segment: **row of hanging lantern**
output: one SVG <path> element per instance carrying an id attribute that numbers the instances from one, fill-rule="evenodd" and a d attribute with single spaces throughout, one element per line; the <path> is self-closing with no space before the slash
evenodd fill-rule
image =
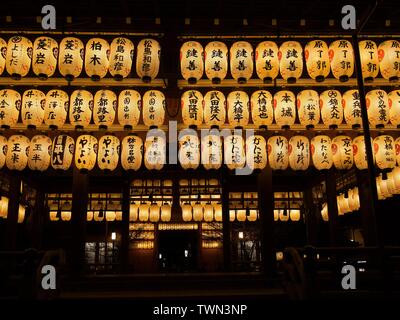
<path id="1" fill-rule="evenodd" d="M 257 76 L 266 83 L 270 83 L 280 74 L 284 80 L 293 83 L 300 78 L 303 72 L 303 47 L 298 41 L 285 41 L 279 46 L 273 41 L 263 41 L 256 46 L 255 53 L 251 44 L 246 41 L 240 41 L 233 43 L 229 50 L 224 42 L 214 41 L 208 43 L 204 48 L 198 41 L 187 41 L 180 48 L 180 63 L 182 77 L 192 84 L 202 78 L 204 70 L 208 79 L 217 84 L 227 76 L 228 70 L 228 59 L 232 77 L 240 83 L 244 83 L 252 77 L 254 66 L 254 59 Z M 324 81 L 331 71 L 335 78 L 343 82 L 348 80 L 354 73 L 354 55 L 352 43 L 345 39 L 336 40 L 329 45 L 321 39 L 309 41 L 304 48 L 305 65 L 309 76 L 319 82 Z M 380 69 L 382 77 L 388 80 L 397 80 L 400 76 L 400 57 L 399 52 L 400 42 L 396 40 L 387 40 L 377 45 L 373 40 L 364 40 L 359 42 L 363 78 L 367 81 L 377 77 Z"/>
<path id="2" fill-rule="evenodd" d="M 170 201 L 147 201 L 144 200 L 140 201 L 131 201 L 129 212 L 129 221 L 132 222 L 140 221 L 141 222 L 151 222 L 155 223 L 160 221 L 165 222 L 170 222 L 171 218 L 172 207 Z"/>
<path id="3" fill-rule="evenodd" d="M 92 38 L 87 41 L 86 45 L 79 39 L 75 37 L 64 37 L 59 44 L 51 37 L 43 36 L 36 38 L 34 42 L 23 36 L 12 36 L 8 42 L 0 38 L 1 53 L 0 58 L 0 76 L 6 70 L 8 74 L 17 79 L 28 75 L 31 65 L 33 73 L 43 79 L 53 76 L 58 67 L 60 74 L 70 81 L 79 76 L 84 68 L 87 75 L 95 81 L 105 77 L 108 72 L 117 80 L 122 80 L 130 75 L 134 58 L 134 44 L 130 39 L 123 37 L 118 37 L 112 40 L 111 45 L 107 40 L 100 38 Z M 157 76 L 159 71 L 161 48 L 159 42 L 153 39 L 142 39 L 137 45 L 136 68 L 137 75 L 145 82 L 149 82 Z"/>
<path id="4" fill-rule="evenodd" d="M 204 221 L 205 222 L 222 222 L 222 203 L 213 201 L 215 202 L 207 201 L 209 202 L 194 201 L 190 201 L 187 199 L 181 202 L 182 218 L 183 222 L 189 222 L 193 221 L 198 222 Z"/>

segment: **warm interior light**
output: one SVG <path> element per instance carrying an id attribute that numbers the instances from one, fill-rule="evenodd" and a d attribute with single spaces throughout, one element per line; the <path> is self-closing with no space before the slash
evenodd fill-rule
<path id="1" fill-rule="evenodd" d="M 116 232 L 112 232 L 111 235 L 111 240 L 114 240 L 112 241 L 116 240 Z"/>

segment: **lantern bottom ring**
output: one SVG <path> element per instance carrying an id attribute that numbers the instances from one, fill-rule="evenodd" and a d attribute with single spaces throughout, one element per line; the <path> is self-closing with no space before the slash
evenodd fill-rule
<path id="1" fill-rule="evenodd" d="M 211 129 L 219 129 L 219 126 L 217 125 L 211 125 Z"/>
<path id="2" fill-rule="evenodd" d="M 124 125 L 124 130 L 128 131 L 133 129 L 132 125 Z"/>
<path id="3" fill-rule="evenodd" d="M 287 83 L 292 84 L 296 83 L 296 78 L 294 77 L 288 77 L 287 79 Z"/>
<path id="4" fill-rule="evenodd" d="M 81 125 L 75 125 L 75 129 L 78 130 L 82 130 L 85 128 Z"/>
<path id="5" fill-rule="evenodd" d="M 108 128 L 108 126 L 106 125 L 99 125 L 99 129 L 102 130 L 107 130 Z"/>
<path id="6" fill-rule="evenodd" d="M 376 129 L 380 129 L 384 128 L 384 124 L 378 124 L 374 127 L 376 127 Z"/>
<path id="7" fill-rule="evenodd" d="M 268 126 L 266 125 L 261 125 L 260 124 L 259 129 L 265 130 L 268 130 Z"/>
<path id="8" fill-rule="evenodd" d="M 347 75 L 343 75 L 339 77 L 339 81 L 342 82 L 346 82 L 350 79 L 349 78 Z"/>
<path id="9" fill-rule="evenodd" d="M 282 124 L 281 129 L 285 130 L 289 130 L 290 129 L 290 125 L 283 125 Z"/>
<path id="10" fill-rule="evenodd" d="M 264 77 L 263 82 L 265 84 L 271 84 L 273 79 L 271 78 L 273 77 Z"/>
<path id="11" fill-rule="evenodd" d="M 375 80 L 374 79 L 373 77 L 366 77 L 365 79 L 364 77 L 364 82 L 367 83 L 371 83 Z"/>
<path id="12" fill-rule="evenodd" d="M 316 76 L 315 80 L 317 81 L 315 82 L 324 82 L 325 78 L 323 75 L 320 75 Z"/>
<path id="13" fill-rule="evenodd" d="M 26 127 L 29 129 L 35 130 L 36 129 L 36 125 L 33 125 L 31 124 Z"/>
<path id="14" fill-rule="evenodd" d="M 189 129 L 197 130 L 197 125 L 192 125 L 194 124 L 190 125 L 189 124 Z"/>
<path id="15" fill-rule="evenodd" d="M 48 79 L 48 75 L 47 75 L 43 73 L 39 73 L 38 75 L 39 79 L 43 81 Z"/>
<path id="16" fill-rule="evenodd" d="M 188 83 L 192 85 L 197 83 L 197 79 L 194 77 L 189 77 L 187 81 L 188 81 Z"/>
<path id="17" fill-rule="evenodd" d="M 393 77 L 389 77 L 389 81 L 392 82 L 398 82 L 399 78 L 398 76 L 391 76 Z"/>
<path id="18" fill-rule="evenodd" d="M 146 83 L 150 83 L 151 81 L 151 77 L 149 76 L 143 76 L 142 79 L 143 82 Z"/>
<path id="19" fill-rule="evenodd" d="M 119 74 L 118 74 L 114 76 L 114 80 L 118 81 L 122 81 L 123 80 L 123 76 Z"/>
<path id="20" fill-rule="evenodd" d="M 329 124 L 329 129 L 332 130 L 336 130 L 338 127 L 338 125 L 334 124 L 330 125 Z"/>
<path id="21" fill-rule="evenodd" d="M 56 125 L 49 125 L 49 129 L 53 130 L 57 130 L 58 128 L 58 126 Z"/>
<path id="22" fill-rule="evenodd" d="M 73 81 L 75 77 L 71 74 L 67 74 L 66 76 L 65 74 L 65 79 L 69 82 Z"/>
<path id="23" fill-rule="evenodd" d="M 361 128 L 361 125 L 359 124 L 353 124 L 352 127 L 353 130 L 356 130 Z"/>
<path id="24" fill-rule="evenodd" d="M 243 77 L 239 77 L 237 81 L 238 81 L 239 84 L 245 84 L 247 81 L 247 79 Z"/>
<path id="25" fill-rule="evenodd" d="M 92 81 L 100 81 L 100 76 L 98 75 L 92 75 L 91 78 Z"/>
<path id="26" fill-rule="evenodd" d="M 314 129 L 314 125 L 312 124 L 308 124 L 310 125 L 306 125 L 306 129 L 309 130 Z"/>
<path id="27" fill-rule="evenodd" d="M 215 77 L 213 78 L 212 79 L 212 84 L 220 84 L 221 82 L 221 78 Z"/>
<path id="28" fill-rule="evenodd" d="M 13 80 L 21 80 L 22 76 L 19 74 L 15 73 L 14 72 L 11 76 Z"/>
<path id="29" fill-rule="evenodd" d="M 5 124 L 1 125 L 1 128 L 4 129 L 10 129 L 10 126 L 8 125 L 3 125 Z"/>

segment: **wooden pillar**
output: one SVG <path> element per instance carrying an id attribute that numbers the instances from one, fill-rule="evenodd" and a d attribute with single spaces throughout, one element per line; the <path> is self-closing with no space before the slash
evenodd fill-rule
<path id="1" fill-rule="evenodd" d="M 8 209 L 8 213 L 6 221 L 6 227 L 5 240 L 4 242 L 6 250 L 15 250 L 17 246 L 17 239 L 18 217 L 19 206 L 21 195 L 20 191 L 21 189 L 21 182 L 22 180 L 19 172 L 16 172 L 10 175 L 9 200 Z"/>
<path id="2" fill-rule="evenodd" d="M 129 236 L 129 219 L 130 197 L 130 191 L 129 180 L 123 180 L 122 207 L 122 217 L 121 238 L 120 259 L 121 267 L 121 271 L 125 274 L 128 270 Z"/>
<path id="3" fill-rule="evenodd" d="M 42 188 L 39 185 L 36 191 L 36 197 L 34 209 L 33 213 L 31 238 L 32 247 L 40 250 L 42 246 L 42 235 L 43 229 L 42 229 L 44 217 L 45 205 L 45 194 Z"/>
<path id="4" fill-rule="evenodd" d="M 223 232 L 223 253 L 224 271 L 228 272 L 232 270 L 231 261 L 231 226 L 229 212 L 229 196 L 228 177 L 228 173 L 225 167 L 221 170 L 223 175 L 221 180 L 222 192 L 222 210 Z"/>
<path id="5" fill-rule="evenodd" d="M 331 246 L 337 246 L 338 240 L 337 242 L 338 223 L 337 218 L 338 220 L 338 210 L 336 192 L 336 178 L 334 173 L 332 170 L 328 170 L 325 175 L 326 191 L 327 205 L 328 209 L 329 225 L 330 240 Z"/>
<path id="6" fill-rule="evenodd" d="M 307 238 L 307 242 L 309 245 L 316 246 L 317 244 L 317 232 L 318 222 L 317 220 L 318 210 L 317 206 L 314 205 L 313 200 L 312 190 L 311 187 L 304 191 L 304 207 L 306 211 L 306 215 L 305 217 L 306 221 Z"/>

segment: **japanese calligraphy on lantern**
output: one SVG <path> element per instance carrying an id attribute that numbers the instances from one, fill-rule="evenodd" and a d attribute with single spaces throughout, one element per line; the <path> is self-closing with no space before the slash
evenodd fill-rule
<path id="1" fill-rule="evenodd" d="M 330 44 L 329 49 L 329 54 L 331 66 L 331 70 L 334 77 L 342 82 L 348 81 L 349 77 L 353 76 L 354 68 L 354 54 L 352 45 L 348 40 L 341 39 L 334 42 Z"/>
<path id="2" fill-rule="evenodd" d="M 279 49 L 280 73 L 283 79 L 288 81 L 290 83 L 294 83 L 301 76 L 303 69 L 303 51 L 300 43 L 296 41 L 287 41 L 282 43 Z"/>
<path id="3" fill-rule="evenodd" d="M 165 133 L 158 129 L 151 129 L 147 134 L 144 146 L 145 150 L 144 157 L 144 163 L 147 169 L 152 170 L 152 169 L 157 170 L 161 170 L 166 162 L 166 142 Z"/>
<path id="4" fill-rule="evenodd" d="M 4 166 L 6 162 L 6 156 L 8 147 L 7 142 L 7 138 L 3 136 L 0 136 L 0 168 L 1 170 Z"/>
<path id="5" fill-rule="evenodd" d="M 307 129 L 312 128 L 319 123 L 320 117 L 319 101 L 319 97 L 318 93 L 314 90 L 303 90 L 298 93 L 297 97 L 298 117 L 299 115 L 300 124 L 306 126 Z"/>
<path id="6" fill-rule="evenodd" d="M 188 41 L 183 44 L 180 49 L 180 61 L 181 73 L 184 79 L 188 81 L 191 85 L 195 83 L 202 77 L 204 70 L 204 54 L 202 45 L 196 41 Z"/>
<path id="7" fill-rule="evenodd" d="M 89 125 L 92 117 L 93 103 L 93 95 L 89 91 L 85 90 L 76 90 L 72 92 L 70 97 L 69 120 L 71 124 L 75 126 L 76 129 L 82 129 Z"/>
<path id="8" fill-rule="evenodd" d="M 269 41 L 263 41 L 257 45 L 255 52 L 255 57 L 256 71 L 259 78 L 263 80 L 264 83 L 269 83 L 278 76 L 279 70 L 279 62 L 278 53 L 279 49 L 276 43 Z"/>
<path id="9" fill-rule="evenodd" d="M 371 81 L 378 75 L 379 71 L 379 63 L 378 50 L 377 46 L 375 42 L 370 40 L 364 40 L 359 42 L 360 57 L 361 59 L 362 75 L 365 81 Z"/>
<path id="10" fill-rule="evenodd" d="M 109 90 L 100 90 L 96 92 L 94 97 L 93 116 L 94 123 L 101 128 L 107 128 L 111 126 L 114 122 L 116 112 L 117 104 L 117 96 L 113 91 Z"/>
<path id="11" fill-rule="evenodd" d="M 30 145 L 30 141 L 27 137 L 20 135 L 13 135 L 9 137 L 7 145 L 6 162 L 7 169 L 20 171 L 24 170 L 27 165 L 28 161 L 28 154 Z"/>
<path id="12" fill-rule="evenodd" d="M 386 92 L 382 90 L 370 90 L 366 95 L 366 102 L 368 113 L 368 119 L 370 124 L 378 128 L 380 127 L 384 127 L 384 125 L 388 124 L 389 118 L 388 112 L 389 108 L 388 97 Z"/>
<path id="13" fill-rule="evenodd" d="M 274 117 L 277 125 L 283 128 L 290 128 L 290 126 L 294 124 L 296 117 L 296 111 L 295 104 L 296 98 L 292 91 L 282 90 L 275 93 L 273 101 L 274 111 Z"/>
<path id="14" fill-rule="evenodd" d="M 358 128 L 362 125 L 361 111 L 360 96 L 358 90 L 348 90 L 343 94 L 342 105 L 343 103 L 344 117 L 347 124 L 352 125 L 353 128 Z"/>
<path id="15" fill-rule="evenodd" d="M 213 169 L 219 169 L 222 164 L 222 143 L 219 131 L 215 129 L 210 129 L 209 134 L 202 136 L 201 145 L 201 160 L 202 164 L 206 170 Z"/>
<path id="16" fill-rule="evenodd" d="M 96 81 L 106 76 L 109 68 L 109 63 L 110 47 L 107 41 L 103 39 L 99 38 L 92 38 L 87 41 L 85 52 L 85 71 L 87 75 Z"/>
<path id="17" fill-rule="evenodd" d="M 123 37 L 119 37 L 112 40 L 110 47 L 110 55 L 109 70 L 110 74 L 118 80 L 125 78 L 130 74 L 133 60 L 134 50 L 134 46 L 131 40 Z"/>
<path id="18" fill-rule="evenodd" d="M 259 90 L 252 93 L 250 100 L 251 112 L 252 122 L 260 128 L 266 128 L 273 123 L 273 110 L 272 103 L 273 97 L 269 91 Z"/>
<path id="19" fill-rule="evenodd" d="M 125 129 L 131 129 L 139 123 L 140 116 L 141 110 L 141 97 L 140 93 L 135 90 L 128 89 L 121 91 L 118 97 L 118 120 L 119 124 L 124 126 Z"/>
<path id="20" fill-rule="evenodd" d="M 98 146 L 98 154 L 97 161 L 98 165 L 101 170 L 108 170 L 112 171 L 115 170 L 118 164 L 119 160 L 120 146 L 120 142 L 118 138 L 112 135 L 104 135 L 99 139 Z"/>
<path id="21" fill-rule="evenodd" d="M 337 126 L 342 124 L 343 118 L 343 110 L 342 97 L 341 93 L 337 90 L 325 90 L 319 95 L 320 101 L 320 105 L 322 121 L 326 125 L 331 129 L 337 128 Z"/>
<path id="22" fill-rule="evenodd" d="M 203 121 L 203 117 L 204 101 L 203 96 L 200 91 L 194 90 L 188 90 L 183 93 L 181 97 L 181 105 L 182 119 L 184 124 L 189 127 L 196 127 L 201 125 Z"/>
<path id="23" fill-rule="evenodd" d="M 230 68 L 232 77 L 240 83 L 244 83 L 251 78 L 253 71 L 253 49 L 250 43 L 245 41 L 238 41 L 233 44 L 230 49 Z"/>
<path id="24" fill-rule="evenodd" d="M 227 101 L 227 108 L 228 120 L 230 125 L 235 128 L 241 128 L 247 125 L 249 120 L 249 98 L 246 92 L 242 91 L 233 91 L 228 94 Z"/>
<path id="25" fill-rule="evenodd" d="M 6 64 L 6 59 L 7 47 L 7 43 L 4 39 L 0 38 L 0 75 L 4 72 Z"/>
<path id="26" fill-rule="evenodd" d="M 290 138 L 288 146 L 289 160 L 289 165 L 292 170 L 303 170 L 301 171 L 307 170 L 310 164 L 310 158 L 309 141 L 307 137 L 303 136 L 294 136 Z"/>
<path id="27" fill-rule="evenodd" d="M 212 83 L 217 84 L 221 82 L 226 76 L 228 68 L 228 50 L 227 46 L 223 43 L 219 41 L 214 41 L 208 43 L 205 48 L 205 72 L 208 79 L 212 80 Z"/>
<path id="28" fill-rule="evenodd" d="M 51 166 L 55 169 L 64 170 L 68 170 L 72 163 L 74 152 L 75 147 L 75 143 L 73 138 L 67 135 L 59 135 L 54 138 L 52 146 L 51 157 Z"/>
<path id="29" fill-rule="evenodd" d="M 17 78 L 23 77 L 27 75 L 30 69 L 32 56 L 32 42 L 28 39 L 24 37 L 18 36 L 14 36 L 9 39 L 7 47 L 6 62 L 6 69 L 9 74 L 14 77 Z"/>
<path id="30" fill-rule="evenodd" d="M 45 95 L 42 91 L 34 89 L 29 89 L 24 92 L 22 99 L 22 104 L 21 113 L 22 123 L 30 128 L 35 128 L 43 123 L 44 117 Z"/>
<path id="31" fill-rule="evenodd" d="M 399 129 L 400 123 L 400 90 L 393 90 L 388 94 L 389 114 L 389 119 L 391 124 L 398 127 Z M 0 101 L 0 108 L 1 106 L 1 99 Z M 1 93 L 0 96 L 1 98 Z"/>
<path id="32" fill-rule="evenodd" d="M 96 163 L 98 147 L 98 141 L 95 136 L 89 135 L 80 135 L 76 141 L 75 154 L 75 165 L 77 169 L 83 172 L 86 172 L 93 169 Z"/>
<path id="33" fill-rule="evenodd" d="M 132 170 L 136 171 L 140 169 L 142 163 L 143 153 L 143 143 L 142 139 L 138 136 L 134 135 L 127 135 L 122 141 L 121 160 L 121 164 L 124 170 Z"/>
<path id="34" fill-rule="evenodd" d="M 226 102 L 224 94 L 222 92 L 213 90 L 215 91 L 208 91 L 204 97 L 204 122 L 208 125 L 212 127 L 218 127 L 222 126 L 225 122 L 226 114 Z"/>
<path id="35" fill-rule="evenodd" d="M 270 165 L 273 170 L 286 170 L 288 166 L 289 162 L 288 149 L 288 140 L 283 136 L 273 136 L 268 139 L 267 148 L 268 146 L 268 161 Z"/>
<path id="36" fill-rule="evenodd" d="M 74 37 L 67 37 L 62 39 L 59 46 L 58 69 L 62 76 L 64 76 L 69 82 L 81 74 L 83 68 L 84 54 L 84 46 L 83 42 L 79 39 Z"/>
<path id="37" fill-rule="evenodd" d="M 32 170 L 44 171 L 48 169 L 51 159 L 51 154 L 52 140 L 48 136 L 42 135 L 37 135 L 31 138 L 30 145 L 28 155 L 28 167 Z"/>
<path id="38" fill-rule="evenodd" d="M 368 165 L 366 151 L 364 136 L 357 136 L 357 137 L 353 139 L 353 153 L 354 163 L 359 170 L 364 170 L 368 168 Z M 375 155 L 373 152 L 373 158 L 375 163 Z M 371 137 L 371 148 L 373 142 Z"/>
<path id="39" fill-rule="evenodd" d="M 241 135 L 235 134 L 225 136 L 224 141 L 224 157 L 225 163 L 229 169 L 233 170 L 243 168 L 246 160 L 245 155 L 244 141 Z"/>
<path id="40" fill-rule="evenodd" d="M 64 124 L 66 120 L 68 111 L 69 103 L 69 98 L 67 93 L 62 90 L 55 89 L 49 91 L 46 95 L 44 119 L 45 124 L 52 128 L 56 129 L 57 128 L 61 128 Z"/>
<path id="41" fill-rule="evenodd" d="M 11 89 L 4 89 L 0 91 L 0 126 L 3 128 L 9 128 L 17 124 L 19 116 L 19 113 L 21 109 L 21 98 L 20 94 L 16 91 Z"/>
<path id="42" fill-rule="evenodd" d="M 318 82 L 322 82 L 329 75 L 330 69 L 329 50 L 328 46 L 325 41 L 319 40 L 312 40 L 306 44 L 305 49 L 305 58 L 307 71 L 310 77 Z"/>
<path id="43" fill-rule="evenodd" d="M 157 77 L 159 71 L 160 61 L 161 48 L 159 43 L 153 39 L 142 39 L 139 43 L 137 48 L 136 71 L 139 77 L 145 82 L 149 82 L 153 79 Z"/>
<path id="44" fill-rule="evenodd" d="M 388 40 L 381 43 L 378 48 L 378 55 L 380 63 L 379 64 L 380 71 L 383 78 L 392 81 L 398 80 L 400 76 L 400 42 L 396 40 Z"/>
<path id="45" fill-rule="evenodd" d="M 162 126 L 164 122 L 165 118 L 165 111 L 166 103 L 164 94 L 160 91 L 156 90 L 150 90 L 145 93 L 143 97 L 143 121 L 145 125 L 151 128 Z"/>
<path id="46" fill-rule="evenodd" d="M 341 170 L 351 169 L 353 165 L 353 150 L 352 139 L 348 136 L 339 135 L 333 138 L 331 146 L 332 148 L 332 153 L 333 163 L 336 169 Z"/>
<path id="47" fill-rule="evenodd" d="M 58 43 L 53 39 L 49 37 L 38 37 L 34 42 L 33 46 L 32 69 L 35 74 L 40 77 L 45 79 L 52 76 L 56 70 L 58 55 Z"/>
<path id="48" fill-rule="evenodd" d="M 195 169 L 199 166 L 200 162 L 200 143 L 196 131 L 190 129 L 186 129 L 181 131 L 178 139 L 179 143 L 179 147 L 178 158 L 181 165 L 183 169 Z"/>
<path id="49" fill-rule="evenodd" d="M 266 141 L 264 137 L 260 135 L 254 135 L 246 138 L 246 150 L 245 148 L 246 160 L 247 166 L 252 170 L 258 169 L 260 170 L 265 168 L 267 164 L 267 154 Z"/>
<path id="50" fill-rule="evenodd" d="M 396 164 L 395 149 L 395 142 L 392 136 L 386 135 L 382 135 L 376 137 L 373 141 L 373 148 L 375 157 L 375 161 L 378 168 L 382 170 L 394 168 Z"/>
<path id="51" fill-rule="evenodd" d="M 333 165 L 332 154 L 331 140 L 328 136 L 324 135 L 319 135 L 312 138 L 311 143 L 311 150 L 312 160 L 315 168 L 318 170 L 330 169 Z"/>

